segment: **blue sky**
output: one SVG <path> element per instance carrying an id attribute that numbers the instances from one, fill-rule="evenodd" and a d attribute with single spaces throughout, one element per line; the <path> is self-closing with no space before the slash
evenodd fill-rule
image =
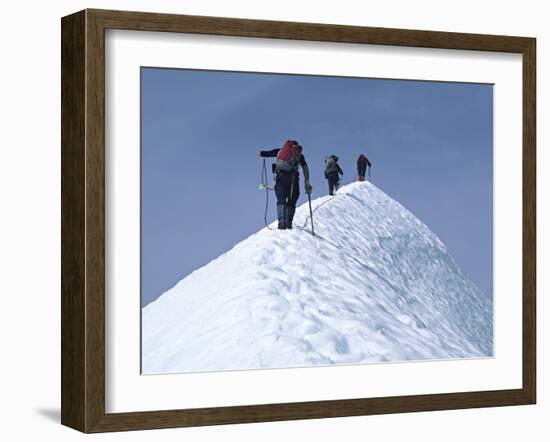
<path id="1" fill-rule="evenodd" d="M 440 237 L 459 266 L 488 296 L 492 296 L 493 192 L 493 85 L 414 81 L 142 68 L 141 174 L 142 305 L 146 305 L 194 270 L 204 265 L 263 227 L 265 193 L 258 190 L 261 168 L 258 150 L 279 147 L 288 138 L 300 140 L 311 172 L 314 198 L 326 194 L 328 190 L 323 174 L 325 156 L 334 153 L 340 157 L 344 184 L 355 180 L 355 162 L 359 153 L 365 153 L 373 163 L 372 177 L 375 184 L 411 211 Z M 275 206 L 271 197 L 269 220 L 275 219 Z M 305 201 L 302 182 L 299 204 Z"/>

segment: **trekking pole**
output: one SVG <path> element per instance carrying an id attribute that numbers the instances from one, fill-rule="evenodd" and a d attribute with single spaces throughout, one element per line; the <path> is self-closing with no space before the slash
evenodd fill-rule
<path id="1" fill-rule="evenodd" d="M 371 182 L 371 168 L 372 167 L 368 166 L 368 181 Z"/>
<path id="2" fill-rule="evenodd" d="M 311 203 L 311 195 L 312 194 L 308 193 L 308 197 L 309 205 L 310 215 L 312 231 L 312 235 L 315 236 L 314 230 L 313 217 L 313 213 Z"/>

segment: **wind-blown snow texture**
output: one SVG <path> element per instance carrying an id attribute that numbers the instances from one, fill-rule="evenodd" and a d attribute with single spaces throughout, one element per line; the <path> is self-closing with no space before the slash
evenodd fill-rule
<path id="1" fill-rule="evenodd" d="M 345 185 L 335 197 L 324 196 L 313 201 L 316 237 L 311 235 L 308 205 L 304 203 L 296 212 L 295 229 L 288 231 L 262 229 L 205 266 L 189 275 L 142 310 L 142 368 L 144 374 L 176 372 L 360 363 L 492 356 L 493 343 L 492 302 L 461 271 L 448 254 L 445 246 L 421 221 L 371 183 L 364 182 Z"/>

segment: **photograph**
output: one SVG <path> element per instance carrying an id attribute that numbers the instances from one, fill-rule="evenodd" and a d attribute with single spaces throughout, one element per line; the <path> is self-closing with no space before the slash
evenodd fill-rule
<path id="1" fill-rule="evenodd" d="M 222 71 L 141 66 L 140 71 L 140 193 L 141 375 L 260 369 L 289 369 L 301 367 L 478 359 L 493 357 L 493 117 L 494 84 L 256 72 Z"/>
<path id="2" fill-rule="evenodd" d="M 425 22 L 427 8 L 395 9 L 377 16 L 347 15 L 314 15 L 294 2 L 288 15 L 234 10 L 124 10 L 89 8 L 56 13 L 60 27 L 55 48 L 60 64 L 60 166 L 56 170 L 60 209 L 60 327 L 53 335 L 61 350 L 54 353 L 61 382 L 59 422 L 84 434 L 210 426 L 260 428 L 252 440 L 264 437 L 263 423 L 301 420 L 309 428 L 323 428 L 320 434 L 346 434 L 325 429 L 339 421 L 368 420 L 368 434 L 387 434 L 387 419 L 426 419 L 433 412 L 446 420 L 476 417 L 490 438 L 508 414 L 531 416 L 523 427 L 539 428 L 537 365 L 542 357 L 537 352 L 537 253 L 537 178 L 537 103 L 537 49 L 543 28 L 526 29 L 516 10 L 506 18 L 481 11 L 476 24 L 466 12 L 456 19 L 467 27 L 450 28 L 444 21 Z M 410 437 L 411 425 L 401 425 L 403 438 Z M 58 383 L 39 383 L 59 392 Z"/>

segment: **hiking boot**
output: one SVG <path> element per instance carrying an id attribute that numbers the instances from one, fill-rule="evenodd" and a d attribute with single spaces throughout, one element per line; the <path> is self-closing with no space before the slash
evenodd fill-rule
<path id="1" fill-rule="evenodd" d="M 285 214 L 286 210 L 284 205 L 277 205 L 277 211 L 278 225 L 278 229 L 286 229 L 286 223 Z"/>
<path id="2" fill-rule="evenodd" d="M 288 229 L 292 229 L 292 225 L 295 212 L 295 207 L 287 207 L 286 216 L 286 228 Z"/>

